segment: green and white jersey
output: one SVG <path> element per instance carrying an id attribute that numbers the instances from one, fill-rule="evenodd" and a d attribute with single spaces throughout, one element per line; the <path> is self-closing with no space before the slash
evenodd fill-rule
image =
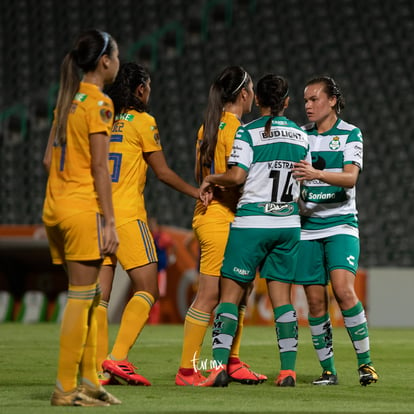
<path id="1" fill-rule="evenodd" d="M 327 237 L 337 234 L 347 234 L 358 237 L 358 224 L 356 202 L 356 189 L 333 186 L 318 180 L 304 182 L 301 191 L 300 205 L 302 220 L 301 240 L 312 240 Z M 302 128 L 307 132 L 312 156 L 312 164 L 314 168 L 331 172 L 342 172 L 345 164 L 356 164 L 362 171 L 363 157 L 363 139 L 360 129 L 338 118 L 332 129 L 321 134 L 318 133 L 313 122 Z"/>
<path id="2" fill-rule="evenodd" d="M 229 161 L 228 165 L 241 167 L 248 173 L 237 208 L 236 215 L 232 227 L 247 228 L 279 228 L 300 227 L 299 209 L 297 204 L 300 190 L 299 183 L 293 178 L 292 173 L 293 164 L 305 158 L 311 163 L 307 134 L 298 125 L 284 117 L 273 117 L 270 134 L 266 137 L 264 129 L 269 116 L 265 116 L 238 128 Z"/>

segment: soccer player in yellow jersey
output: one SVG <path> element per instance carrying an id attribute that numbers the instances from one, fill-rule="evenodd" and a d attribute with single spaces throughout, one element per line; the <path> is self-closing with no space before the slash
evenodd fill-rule
<path id="1" fill-rule="evenodd" d="M 120 404 L 120 401 L 102 388 L 95 369 L 96 361 L 96 339 L 97 325 L 95 310 L 100 298 L 100 291 L 97 281 L 99 271 L 104 255 L 115 253 L 118 246 L 118 240 L 114 219 L 109 171 L 107 162 L 109 137 L 113 121 L 113 102 L 102 92 L 104 85 L 113 81 L 119 69 L 118 48 L 114 39 L 107 33 L 90 29 L 79 36 L 72 50 L 65 56 L 61 68 L 60 88 L 53 122 L 44 158 L 44 164 L 49 174 L 43 211 L 43 218 L 49 242 L 53 264 L 63 264 L 67 272 L 69 282 L 68 297 L 61 326 L 60 347 L 56 385 L 50 402 L 54 406 L 106 406 L 112 404 Z M 81 71 L 84 77 L 79 77 Z"/>
<path id="2" fill-rule="evenodd" d="M 197 385 L 205 380 L 199 370 L 200 366 L 198 362 L 201 347 L 213 310 L 217 306 L 219 298 L 220 269 L 222 264 L 226 243 L 240 193 L 240 187 L 226 188 L 215 186 L 212 200 L 206 208 L 200 200 L 196 204 L 192 225 L 201 249 L 199 282 L 197 294 L 186 315 L 184 326 L 184 336 L 180 367 L 176 375 L 175 384 L 182 386 Z M 242 115 L 250 112 L 254 96 L 252 79 L 241 66 L 231 66 L 224 69 L 211 85 L 204 122 L 198 133 L 195 172 L 197 181 L 201 183 L 208 174 L 223 173 L 227 170 L 227 161 L 230 156 L 236 131 L 241 124 Z M 248 366 L 239 359 L 240 340 L 243 326 L 246 299 L 240 304 L 238 332 L 233 344 L 228 366 L 228 373 L 233 380 L 245 384 L 257 384 L 267 380 L 266 376 L 251 371 Z"/>
<path id="3" fill-rule="evenodd" d="M 275 74 L 267 74 L 258 81 L 256 88 L 256 102 L 260 109 L 260 118 L 238 128 L 229 160 L 229 169 L 223 174 L 213 174 L 205 177 L 200 189 L 206 195 L 217 185 L 228 187 L 244 184 L 237 208 L 236 215 L 231 227 L 221 270 L 220 302 L 215 311 L 214 328 L 212 332 L 212 348 L 215 365 L 206 381 L 198 385 L 205 387 L 227 386 L 231 380 L 228 370 L 232 342 L 237 330 L 239 313 L 238 306 L 250 284 L 254 279 L 259 268 L 261 278 L 265 279 L 273 310 L 280 361 L 280 371 L 275 381 L 276 386 L 288 387 L 296 385 L 296 374 L 295 370 L 298 341 L 298 328 L 296 312 L 291 302 L 291 288 L 294 278 L 300 238 L 300 222 L 298 200 L 300 189 L 299 183 L 292 177 L 292 170 L 295 162 L 302 159 L 310 160 L 309 145 L 306 133 L 297 125 L 283 115 L 289 103 L 289 92 L 287 80 Z"/>
<path id="4" fill-rule="evenodd" d="M 99 276 L 102 290 L 102 299 L 98 308 L 99 327 L 98 340 L 97 367 L 98 372 L 104 370 L 100 375 L 102 385 L 112 380 L 133 385 L 151 385 L 147 379 L 136 372 L 136 368 L 128 360 L 128 354 L 148 319 L 151 308 L 158 297 L 158 281 L 157 256 L 153 238 L 148 226 L 144 200 L 144 190 L 148 165 L 152 168 L 159 179 L 176 190 L 195 198 L 199 198 L 199 190 L 181 179 L 177 174 L 168 167 L 163 153 L 156 121 L 148 112 L 147 106 L 151 90 L 149 73 L 140 65 L 132 63 L 122 65 L 115 81 L 107 91 L 113 101 L 115 110 L 115 120 L 110 141 L 109 157 L 116 224 L 120 242 L 116 257 L 109 262 L 105 261 Z M 127 272 L 131 280 L 134 293 L 125 308 L 116 340 L 112 349 L 108 355 L 107 308 L 113 282 L 115 266 L 117 259 Z"/>

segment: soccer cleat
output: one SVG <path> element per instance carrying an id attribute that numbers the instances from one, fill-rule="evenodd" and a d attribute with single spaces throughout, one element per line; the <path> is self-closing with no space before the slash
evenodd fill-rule
<path id="1" fill-rule="evenodd" d="M 90 387 L 89 385 L 83 384 L 82 383 L 81 389 L 84 394 L 91 398 L 105 402 L 110 404 L 111 405 L 117 405 L 121 404 L 121 401 L 117 398 L 108 392 L 101 386 L 97 388 Z"/>
<path id="2" fill-rule="evenodd" d="M 337 375 L 335 375 L 331 372 L 326 370 L 322 372 L 321 376 L 312 382 L 313 385 L 336 385 L 338 384 L 338 380 Z"/>
<path id="3" fill-rule="evenodd" d="M 175 384 L 181 386 L 196 386 L 207 379 L 207 378 L 203 376 L 200 372 L 201 371 L 196 371 L 194 370 L 192 374 L 189 375 L 185 375 L 180 368 L 176 375 L 175 380 Z"/>
<path id="4" fill-rule="evenodd" d="M 296 383 L 296 375 L 295 371 L 291 370 L 281 370 L 276 380 L 275 381 L 275 385 L 282 387 L 295 387 Z"/>
<path id="5" fill-rule="evenodd" d="M 227 372 L 233 382 L 234 381 L 244 384 L 251 385 L 256 385 L 262 383 L 267 380 L 267 376 L 257 373 L 253 371 L 249 368 L 249 365 L 239 360 L 239 361 L 233 363 L 229 362 Z"/>
<path id="6" fill-rule="evenodd" d="M 137 368 L 133 364 L 126 360 L 116 361 L 110 359 L 106 359 L 102 364 L 103 370 L 108 373 L 115 378 L 118 382 L 122 384 L 135 385 L 141 385 L 150 386 L 151 384 L 146 378 L 136 373 L 135 371 Z"/>
<path id="7" fill-rule="evenodd" d="M 368 364 L 363 364 L 358 367 L 359 379 L 360 383 L 362 386 L 366 386 L 372 383 L 376 383 L 379 377 L 374 367 Z"/>
<path id="8" fill-rule="evenodd" d="M 227 372 L 227 365 L 222 365 L 210 371 L 211 372 L 207 379 L 204 381 L 198 384 L 197 386 L 204 387 L 227 387 L 229 383 L 231 380 Z"/>
<path id="9" fill-rule="evenodd" d="M 109 385 L 113 385 L 117 384 L 117 381 L 107 372 L 106 372 L 101 371 L 97 373 L 100 384 L 103 386 Z"/>
<path id="10" fill-rule="evenodd" d="M 93 398 L 85 394 L 81 389 L 77 388 L 75 390 L 67 392 L 62 391 L 57 388 L 56 387 L 51 397 L 51 406 L 81 406 L 90 407 L 107 406 L 111 405 L 108 402 Z"/>

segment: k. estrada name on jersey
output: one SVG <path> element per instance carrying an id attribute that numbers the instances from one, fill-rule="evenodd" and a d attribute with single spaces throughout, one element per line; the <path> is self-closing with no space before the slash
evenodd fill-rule
<path id="1" fill-rule="evenodd" d="M 262 139 L 266 139 L 275 138 L 281 137 L 296 140 L 303 140 L 303 136 L 300 132 L 296 132 L 292 130 L 278 129 L 276 130 L 271 130 L 269 134 L 267 134 L 263 131 L 261 134 Z"/>
<path id="2" fill-rule="evenodd" d="M 293 162 L 282 160 L 274 160 L 276 161 L 269 162 L 267 163 L 268 169 L 292 169 L 294 165 Z"/>

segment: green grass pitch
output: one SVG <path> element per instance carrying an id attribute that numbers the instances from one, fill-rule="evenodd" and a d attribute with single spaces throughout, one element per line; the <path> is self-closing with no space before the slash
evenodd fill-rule
<path id="1" fill-rule="evenodd" d="M 51 323 L 28 325 L 17 323 L 0 323 L 0 412 L 4 414 L 90 413 L 102 413 L 106 410 L 113 413 L 279 413 L 414 413 L 414 329 L 370 329 L 372 356 L 380 377 L 379 383 L 364 387 L 359 386 L 356 361 L 350 340 L 343 328 L 334 328 L 334 342 L 336 362 L 340 384 L 336 386 L 316 387 L 309 383 L 321 373 L 312 344 L 308 328 L 300 328 L 297 367 L 297 386 L 293 388 L 277 388 L 273 383 L 279 368 L 279 358 L 273 326 L 246 326 L 242 340 L 241 357 L 255 370 L 268 376 L 269 380 L 264 384 L 253 386 L 232 383 L 226 388 L 211 388 L 179 387 L 174 385 L 174 377 L 179 364 L 183 329 L 181 325 L 147 325 L 128 357 L 152 383 L 152 387 L 108 386 L 109 390 L 124 402 L 119 406 L 92 408 L 50 407 L 50 396 L 55 382 L 58 348 L 59 325 Z M 201 359 L 210 360 L 210 331 L 208 331 Z M 110 344 L 115 339 L 117 325 L 110 325 Z"/>

